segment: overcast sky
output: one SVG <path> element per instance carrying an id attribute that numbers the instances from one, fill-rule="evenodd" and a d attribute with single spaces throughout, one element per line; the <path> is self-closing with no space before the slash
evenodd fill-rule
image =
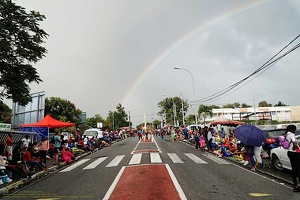
<path id="1" fill-rule="evenodd" d="M 296 0 L 250 1 L 228 0 L 78 0 L 19 0 L 15 2 L 29 10 L 38 11 L 46 16 L 46 20 L 40 26 L 50 35 L 44 44 L 49 52 L 46 57 L 34 65 L 43 81 L 40 85 L 31 84 L 31 93 L 45 91 L 47 97 L 60 97 L 75 103 L 76 107 L 86 112 L 88 117 L 98 114 L 106 118 L 109 110 L 114 110 L 117 104 L 121 103 L 127 112 L 130 111 L 134 125 L 143 122 L 143 114 L 147 114 L 147 120 L 162 119 L 155 114 L 159 110 L 157 103 L 165 98 L 164 93 L 171 97 L 182 95 L 189 100 L 194 100 L 191 75 L 187 71 L 181 70 L 174 70 L 174 66 L 179 66 L 188 70 L 194 75 L 196 101 L 202 99 L 220 91 L 251 74 L 292 40 L 300 33 L 300 1 Z M 279 101 L 289 105 L 300 105 L 300 95 L 299 91 L 300 79 L 300 50 L 298 49 L 282 59 L 259 76 L 239 89 L 217 100 L 206 102 L 197 101 L 197 104 L 220 105 L 237 102 L 253 105 L 253 98 L 256 104 L 263 100 L 275 104 Z M 289 48 L 299 43 L 298 38 Z"/>

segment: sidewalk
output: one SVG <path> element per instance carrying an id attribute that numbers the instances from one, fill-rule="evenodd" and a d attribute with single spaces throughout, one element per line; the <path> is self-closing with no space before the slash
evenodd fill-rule
<path id="1" fill-rule="evenodd" d="M 18 180 L 3 184 L 0 188 L 0 198 L 2 198 L 7 195 L 14 191 L 23 187 L 35 181 L 39 180 L 48 176 L 52 174 L 57 172 L 58 170 L 59 169 L 67 165 L 65 162 L 61 162 L 57 165 L 52 165 L 53 159 L 49 159 L 48 161 L 47 159 L 47 170 L 45 171 L 40 171 L 33 175 L 32 176 L 31 178 L 22 178 Z M 79 155 L 75 158 L 75 162 L 80 159 L 87 156 L 88 155 L 98 151 L 100 150 L 102 150 L 97 148 L 92 152 L 87 152 Z M 111 146 L 112 145 L 115 143 L 122 141 L 122 139 L 118 139 L 118 140 L 112 142 Z"/>
<path id="2" fill-rule="evenodd" d="M 292 185 L 293 183 L 291 179 L 292 178 L 282 178 L 279 174 L 284 172 L 277 171 L 272 168 L 272 164 L 269 164 L 269 166 L 262 167 L 257 169 L 256 172 L 259 173 L 263 174 L 269 177 L 271 177 L 277 180 L 278 180 L 283 183 L 290 184 Z M 248 166 L 244 166 L 243 164 L 238 161 L 233 158 L 235 157 L 224 157 L 223 155 L 222 159 L 224 159 L 228 161 L 246 169 L 250 168 Z M 184 140 L 181 142 L 184 142 L 191 145 L 191 146 L 195 146 L 193 144 L 188 141 Z M 210 153 L 213 154 L 214 156 L 214 153 Z"/>

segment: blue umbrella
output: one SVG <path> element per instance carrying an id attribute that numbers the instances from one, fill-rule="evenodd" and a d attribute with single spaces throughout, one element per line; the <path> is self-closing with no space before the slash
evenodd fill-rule
<path id="1" fill-rule="evenodd" d="M 247 124 L 244 124 L 234 130 L 235 136 L 236 138 L 240 140 L 243 144 L 251 146 L 262 146 L 262 144 L 266 142 L 266 137 L 263 131 L 255 126 Z"/>

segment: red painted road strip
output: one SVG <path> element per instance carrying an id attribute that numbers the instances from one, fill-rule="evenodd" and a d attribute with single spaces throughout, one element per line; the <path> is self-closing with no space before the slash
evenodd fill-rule
<path id="1" fill-rule="evenodd" d="M 126 167 L 119 180 L 109 199 L 112 200 L 128 199 L 141 200 L 158 200 L 156 199 L 165 200 L 179 200 L 181 199 L 178 192 L 175 187 L 173 182 L 165 165 L 142 165 L 140 166 L 136 166 Z"/>

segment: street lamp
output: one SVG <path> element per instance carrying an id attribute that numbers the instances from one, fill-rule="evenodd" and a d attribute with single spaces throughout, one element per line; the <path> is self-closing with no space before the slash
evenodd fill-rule
<path id="1" fill-rule="evenodd" d="M 193 88 L 194 98 L 194 108 L 195 106 L 194 111 L 195 119 L 196 127 L 198 130 L 198 125 L 196 111 L 196 106 L 195 93 L 194 78 L 191 72 L 188 70 L 187 69 L 176 66 L 173 68 L 179 70 L 184 70 L 186 71 L 191 75 L 192 79 Z"/>
<path id="2" fill-rule="evenodd" d="M 173 107 L 173 111 L 174 123 L 174 127 L 176 123 L 176 106 L 174 102 L 174 100 L 172 97 Z M 165 96 L 169 96 L 166 94 L 162 95 Z"/>

